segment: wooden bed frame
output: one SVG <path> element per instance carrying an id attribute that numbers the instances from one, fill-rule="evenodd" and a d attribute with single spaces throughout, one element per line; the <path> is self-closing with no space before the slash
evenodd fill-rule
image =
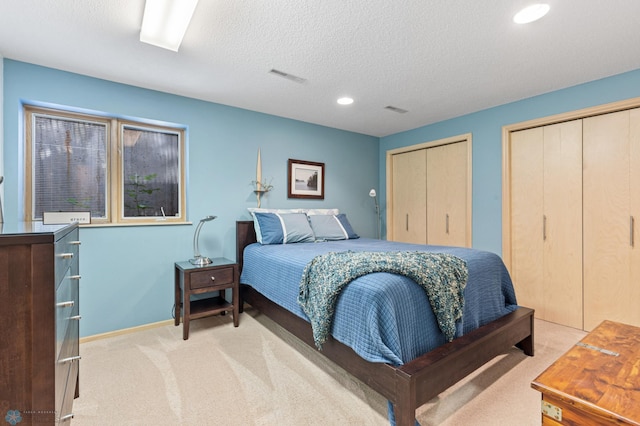
<path id="1" fill-rule="evenodd" d="M 400 367 L 395 367 L 388 364 L 368 362 L 355 353 L 352 349 L 330 337 L 319 352 L 389 400 L 394 406 L 395 419 L 398 426 L 414 426 L 416 409 L 478 368 L 498 355 L 504 353 L 514 345 L 523 350 L 526 355 L 534 356 L 534 334 L 533 309 L 521 307 L 515 311 L 479 328 L 429 352 Z M 290 332 L 311 347 L 315 348 L 310 323 L 274 303 L 248 285 L 241 284 L 241 302 L 246 302 Z M 252 221 L 236 221 L 236 253 L 240 271 L 242 271 L 244 247 L 257 241 Z"/>

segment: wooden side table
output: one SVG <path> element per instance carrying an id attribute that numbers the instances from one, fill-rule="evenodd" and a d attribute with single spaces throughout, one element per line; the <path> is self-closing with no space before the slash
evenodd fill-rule
<path id="1" fill-rule="evenodd" d="M 611 321 L 604 321 L 541 374 L 532 382 L 531 386 L 542 393 L 542 424 L 554 426 L 567 425 L 640 425 L 640 328 Z"/>
<path id="2" fill-rule="evenodd" d="M 182 309 L 183 339 L 187 341 L 189 334 L 189 328 L 190 320 L 232 311 L 233 315 L 234 326 L 238 328 L 239 320 L 239 273 L 238 264 L 225 258 L 213 258 L 212 263 L 204 266 L 196 266 L 187 261 L 175 263 L 175 326 L 179 326 Z M 217 295 L 192 301 L 191 295 L 207 293 L 217 292 Z M 232 303 L 227 302 L 224 297 L 224 290 L 232 288 Z"/>

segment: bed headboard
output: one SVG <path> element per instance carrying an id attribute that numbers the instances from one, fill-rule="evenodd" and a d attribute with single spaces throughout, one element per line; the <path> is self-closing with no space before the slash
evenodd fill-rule
<path id="1" fill-rule="evenodd" d="M 254 225 L 253 221 L 236 221 L 236 261 L 239 266 L 239 272 L 242 273 L 243 263 L 243 256 L 244 248 L 248 245 L 257 242 Z"/>

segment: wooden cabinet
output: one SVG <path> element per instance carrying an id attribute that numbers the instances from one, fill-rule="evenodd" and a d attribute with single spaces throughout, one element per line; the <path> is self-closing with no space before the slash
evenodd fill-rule
<path id="1" fill-rule="evenodd" d="M 605 319 L 640 326 L 640 310 L 636 307 L 640 296 L 640 258 L 636 220 L 640 215 L 640 108 L 623 109 L 612 107 L 613 112 L 606 112 L 601 108 L 587 112 L 579 119 L 580 113 L 571 113 L 572 119 L 545 125 L 521 124 L 522 130 L 506 130 L 504 150 L 503 256 L 513 278 L 519 303 L 534 308 L 539 318 L 589 331 Z"/>
<path id="2" fill-rule="evenodd" d="M 0 330 L 0 408 L 4 416 L 10 411 L 14 418 L 19 417 L 21 425 L 46 424 L 66 424 L 73 417 L 72 410 L 73 399 L 78 396 L 79 340 L 79 234 L 77 225 L 61 226 L 44 226 L 39 223 L 21 223 L 17 224 L 1 224 L 0 243 L 0 298 L 3 302 L 3 326 Z"/>
<path id="3" fill-rule="evenodd" d="M 470 190 L 471 164 L 471 148 L 470 135 L 463 136 L 387 152 L 388 175 L 388 212 L 387 219 L 389 240 L 424 244 L 458 246 L 471 246 L 471 194 Z"/>
<path id="4" fill-rule="evenodd" d="M 569 122 L 519 131 L 511 134 L 510 158 L 511 162 L 511 271 L 519 303 L 534 308 L 536 317 L 582 329 L 582 124 L 580 119 Z"/>

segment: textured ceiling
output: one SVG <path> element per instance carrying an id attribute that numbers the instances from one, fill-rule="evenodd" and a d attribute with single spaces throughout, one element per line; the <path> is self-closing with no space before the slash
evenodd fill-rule
<path id="1" fill-rule="evenodd" d="M 548 0 L 552 10 L 544 19 L 523 27 L 512 23 L 512 16 L 532 0 L 322 0 L 200 0 L 178 53 L 138 42 L 145 0 L 0 0 L 0 55 L 8 58 L 171 93 L 376 136 L 384 136 L 513 101 L 640 68 L 640 0 Z M 298 83 L 268 73 L 273 68 L 306 79 Z M 336 105 L 336 99 L 345 94 L 356 99 L 351 106 Z M 409 111 L 403 115 L 384 108 L 389 105 Z"/>

